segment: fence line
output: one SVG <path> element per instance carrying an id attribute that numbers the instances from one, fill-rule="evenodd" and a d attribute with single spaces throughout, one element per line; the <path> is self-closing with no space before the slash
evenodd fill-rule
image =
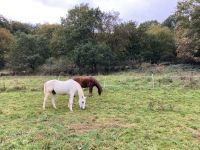
<path id="1" fill-rule="evenodd" d="M 139 79 L 148 78 L 152 80 L 148 81 L 144 86 L 144 84 L 138 85 L 132 85 L 122 84 L 118 85 L 114 84 L 109 84 L 106 79 L 106 76 L 103 81 L 103 86 L 104 88 L 109 87 L 122 87 L 126 86 L 131 87 L 154 89 L 157 82 L 158 83 L 159 83 L 158 87 L 169 88 L 173 86 L 173 83 L 166 84 L 162 84 L 159 80 L 160 79 L 167 79 L 180 78 L 180 80 L 184 80 L 185 77 L 185 80 L 189 79 L 189 80 L 193 78 L 200 78 L 200 75 L 179 75 L 173 76 L 175 75 L 171 76 L 167 75 L 163 76 L 164 75 L 159 75 L 155 76 L 153 73 L 150 77 L 150 75 L 146 76 L 130 76 L 123 78 L 126 82 L 127 79 Z M 179 84 L 181 85 L 177 85 L 177 87 L 182 88 L 186 85 L 184 84 Z M 120 82 L 124 81 L 120 78 L 119 80 L 114 80 Z M 174 86 L 176 86 L 175 84 Z M 182 78 L 184 79 L 181 79 Z M 191 86 L 192 88 L 192 85 Z M 200 85 L 199 86 L 200 88 Z"/>
<path id="2" fill-rule="evenodd" d="M 138 76 L 130 75 L 123 76 L 123 74 L 118 76 L 114 75 L 114 80 L 112 80 L 112 75 L 110 76 L 106 76 L 100 77 L 102 86 L 104 89 L 112 87 L 121 88 L 126 87 L 130 87 L 136 89 L 153 89 L 157 87 L 165 88 L 176 87 L 182 88 L 187 86 L 188 87 L 196 87 L 200 88 L 200 75 L 195 75 L 191 74 L 183 75 L 163 75 L 155 74 Z M 2 79 L 0 82 L 0 88 L 4 88 L 7 84 L 6 84 L 5 80 L 7 80 L 6 78 L 2 78 Z M 180 83 L 176 82 L 177 77 L 181 82 Z M 172 79 L 172 82 L 171 82 L 167 80 L 165 82 L 165 79 Z M 63 76 L 57 76 L 58 80 L 59 79 Z M 25 84 L 20 82 L 16 84 Z M 135 82 L 134 79 L 137 79 Z M 141 83 L 140 81 L 141 78 Z M 132 80 L 131 82 L 129 81 Z"/>
<path id="3" fill-rule="evenodd" d="M 171 78 L 169 77 L 174 78 L 187 77 L 189 77 L 200 78 L 200 75 L 193 76 L 191 75 L 192 76 L 188 75 L 178 75 L 174 76 L 173 74 L 173 76 L 165 75 L 157 75 L 157 76 L 153 74 L 154 79 L 156 77 L 167 77 Z M 147 75 L 143 76 L 129 76 L 127 77 L 126 75 L 126 78 L 131 78 L 129 77 L 134 78 L 152 78 L 152 75 Z"/>

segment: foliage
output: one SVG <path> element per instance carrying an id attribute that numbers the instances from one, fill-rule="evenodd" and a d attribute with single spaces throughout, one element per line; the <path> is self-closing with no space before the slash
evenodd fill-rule
<path id="1" fill-rule="evenodd" d="M 37 68 L 37 71 L 40 72 L 45 75 L 55 75 L 53 74 L 59 75 L 60 73 L 64 74 L 63 73 L 73 74 L 73 64 L 70 59 L 66 56 L 64 56 L 57 58 L 51 57 L 47 59 L 46 59 L 45 63 Z"/>
<path id="2" fill-rule="evenodd" d="M 37 36 L 32 35 L 23 33 L 20 33 L 16 35 L 17 37 L 15 42 L 10 52 L 9 58 L 10 66 L 13 70 L 22 71 L 34 71 L 39 64 L 41 64 L 42 60 L 41 54 L 39 53 L 43 51 L 38 51 L 37 46 L 38 48 L 37 41 L 41 41 L 37 39 Z M 41 46 L 40 48 L 42 48 Z"/>
<path id="3" fill-rule="evenodd" d="M 66 55 L 70 52 L 67 48 L 69 47 L 67 45 L 69 44 L 67 38 L 66 40 L 67 36 L 66 35 L 63 27 L 60 27 L 54 31 L 52 35 L 52 37 L 50 41 L 50 47 L 52 56 L 57 58 L 64 55 Z"/>
<path id="4" fill-rule="evenodd" d="M 147 34 L 150 38 L 149 39 L 151 43 L 150 44 L 150 49 L 152 49 L 155 56 L 158 56 L 157 60 L 155 59 L 153 60 L 154 62 L 159 60 L 164 61 L 169 61 L 175 58 L 175 42 L 173 33 L 168 29 L 170 28 L 159 26 L 159 25 L 157 26 L 151 26 L 148 31 L 147 29 Z"/>
<path id="5" fill-rule="evenodd" d="M 173 15 L 171 15 L 166 19 L 163 21 L 162 25 L 165 26 L 166 26 L 172 30 L 176 30 L 175 29 L 177 23 L 176 16 L 174 13 Z"/>
<path id="6" fill-rule="evenodd" d="M 39 50 L 38 50 L 41 54 L 44 59 L 45 59 L 44 61 L 49 58 L 54 56 L 55 54 L 54 44 L 55 45 L 57 45 L 53 42 L 52 44 L 52 41 L 54 41 L 54 36 L 55 38 L 54 34 L 57 33 L 55 32 L 61 28 L 60 25 L 54 24 L 47 24 L 39 25 L 41 24 L 37 25 L 34 31 L 33 31 L 35 36 L 36 35 L 37 35 L 38 47 Z M 55 39 L 59 42 L 61 40 L 57 39 Z"/>
<path id="7" fill-rule="evenodd" d="M 64 27 L 65 38 L 67 45 L 66 49 L 71 50 L 73 50 L 78 44 L 83 43 L 90 41 L 92 41 L 94 38 L 94 33 L 99 30 L 99 25 L 101 22 L 101 11 L 97 8 L 94 9 L 89 7 L 87 4 L 82 4 L 79 6 L 75 6 L 75 8 L 70 10 L 68 13 L 68 15 L 66 18 L 62 18 L 61 22 L 63 27 Z"/>
<path id="8" fill-rule="evenodd" d="M 185 59 L 186 57 L 190 59 L 191 62 L 200 62 L 199 53 L 200 55 L 200 41 L 199 43 L 200 35 L 200 25 L 199 27 L 200 21 L 200 4 L 199 0 L 183 0 L 185 1 L 180 1 L 177 6 L 176 16 L 177 20 L 177 29 L 176 36 L 178 43 L 177 54 L 178 52 L 178 57 L 184 61 L 186 60 L 187 61 L 189 59 Z"/>
<path id="9" fill-rule="evenodd" d="M 8 53 L 10 50 L 11 45 L 14 39 L 13 35 L 9 32 L 10 31 L 4 28 L 0 28 L 0 68 L 4 67 L 5 63 L 6 55 L 7 57 Z"/>
<path id="10" fill-rule="evenodd" d="M 144 60 L 149 61 L 152 63 L 157 63 L 161 61 L 172 61 L 175 57 L 175 41 L 173 32 L 167 27 L 164 27 L 158 24 L 159 25 L 152 24 L 154 25 L 149 24 L 151 25 L 142 27 L 143 32 L 139 34 L 143 35 L 141 37 L 140 43 L 141 41 L 141 47 L 142 51 L 141 52 L 141 56 Z"/>
<path id="11" fill-rule="evenodd" d="M 114 51 L 118 60 L 121 61 L 127 61 L 135 59 L 137 59 L 137 55 L 140 53 L 138 52 L 139 46 L 139 39 L 137 30 L 136 25 L 137 24 L 133 22 L 129 22 L 127 23 L 122 23 L 118 25 L 115 26 L 113 35 L 111 43 Z"/>
<path id="12" fill-rule="evenodd" d="M 79 67 L 82 71 L 87 72 L 97 73 L 97 66 L 101 67 L 108 68 L 111 66 L 111 63 L 114 57 L 110 48 L 105 44 L 104 43 L 100 44 L 94 44 L 90 42 L 89 43 L 82 45 L 77 46 L 74 51 L 74 53 L 73 55 L 75 64 Z"/>
<path id="13" fill-rule="evenodd" d="M 60 25 L 54 24 L 45 24 L 41 25 L 37 25 L 37 26 L 34 31 L 34 35 L 36 35 L 37 43 L 37 49 L 39 50 L 37 50 L 40 54 L 44 60 L 43 61 L 43 62 L 47 59 L 54 56 L 54 52 L 55 53 L 53 48 L 52 47 L 52 46 L 54 43 L 53 44 L 51 43 L 54 37 L 54 33 L 59 29 L 60 29 Z M 58 39 L 57 40 L 58 42 Z"/>
<path id="14" fill-rule="evenodd" d="M 9 22 L 4 16 L 0 15 L 0 28 L 6 28 L 8 31 L 10 29 L 10 25 Z"/>
<path id="15" fill-rule="evenodd" d="M 23 32 L 27 34 L 32 32 L 34 28 L 31 24 L 23 23 L 16 21 L 12 21 L 10 22 L 10 26 L 11 30 L 10 28 L 11 33 L 15 34 L 17 32 Z"/>
<path id="16" fill-rule="evenodd" d="M 159 25 L 160 23 L 156 20 L 150 20 L 152 21 L 147 21 L 140 24 L 138 28 L 139 33 L 142 34 L 143 33 L 144 34 L 148 29 L 150 27 L 154 25 Z"/>

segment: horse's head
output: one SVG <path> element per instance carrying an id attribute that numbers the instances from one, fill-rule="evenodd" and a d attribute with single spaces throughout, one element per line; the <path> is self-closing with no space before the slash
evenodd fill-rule
<path id="1" fill-rule="evenodd" d="M 81 109 L 85 109 L 86 99 L 85 95 L 84 97 L 83 95 L 79 100 L 79 105 Z"/>

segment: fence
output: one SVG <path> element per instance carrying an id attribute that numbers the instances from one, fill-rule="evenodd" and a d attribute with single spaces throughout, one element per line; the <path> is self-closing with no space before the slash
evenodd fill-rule
<path id="1" fill-rule="evenodd" d="M 97 76 L 96 78 L 98 79 L 104 89 L 104 90 L 111 89 L 123 89 L 130 88 L 136 90 L 141 90 L 143 89 L 152 90 L 160 88 L 166 89 L 175 88 L 184 89 L 182 88 L 193 89 L 200 89 L 200 75 L 195 75 L 191 74 L 187 75 L 177 75 L 175 76 L 154 74 L 148 75 L 140 75 L 142 76 L 134 75 L 125 75 L 121 75 Z M 29 77 L 27 76 L 26 78 L 17 76 L 12 76 L 14 77 L 1 77 L 0 82 L 0 91 L 15 90 L 22 90 L 29 89 L 39 91 L 43 86 L 44 81 L 48 80 L 49 79 L 55 79 L 65 80 L 71 77 L 61 76 L 56 76 L 58 77 L 52 76 L 48 77 L 42 76 L 35 76 Z"/>
<path id="2" fill-rule="evenodd" d="M 178 89 L 186 88 L 200 88 L 200 75 L 186 75 L 178 76 L 180 75 L 174 76 L 165 75 L 167 76 L 160 75 L 156 75 L 152 74 L 147 76 L 143 76 L 137 77 L 139 76 L 134 76 L 124 77 L 123 79 L 115 80 L 115 83 L 109 81 L 111 80 L 106 77 L 103 78 L 103 87 L 104 89 L 113 87 L 116 88 L 120 88 L 127 87 L 127 86 L 134 89 L 147 89 L 166 88 L 180 88 Z M 122 83 L 124 84 L 121 84 Z"/>

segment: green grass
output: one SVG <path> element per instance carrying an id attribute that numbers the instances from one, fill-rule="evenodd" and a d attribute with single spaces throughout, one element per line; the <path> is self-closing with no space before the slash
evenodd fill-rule
<path id="1" fill-rule="evenodd" d="M 68 100 L 68 96 L 58 96 L 56 102 L 58 109 L 53 109 L 50 98 L 45 111 L 42 110 L 43 94 L 43 83 L 50 79 L 59 78 L 51 76 L 43 76 L 1 77 L 0 84 L 0 149 L 66 149 L 91 150 L 95 149 L 100 150 L 107 150 L 118 149 L 122 150 L 141 149 L 168 149 L 200 149 L 200 89 L 199 78 L 187 77 L 171 77 L 178 74 L 171 72 L 169 74 L 161 73 L 155 75 L 154 89 L 152 85 L 151 73 L 132 72 L 120 73 L 104 76 L 102 75 L 96 76 L 104 88 L 103 96 L 98 96 L 96 88 L 93 92 L 95 96 L 87 98 L 86 110 L 79 110 L 77 96 L 74 101 L 73 112 L 70 112 L 67 106 Z M 69 78 L 67 77 L 60 77 L 61 81 Z M 89 90 L 84 90 L 86 96 Z M 186 70 L 185 74 L 190 75 Z"/>

